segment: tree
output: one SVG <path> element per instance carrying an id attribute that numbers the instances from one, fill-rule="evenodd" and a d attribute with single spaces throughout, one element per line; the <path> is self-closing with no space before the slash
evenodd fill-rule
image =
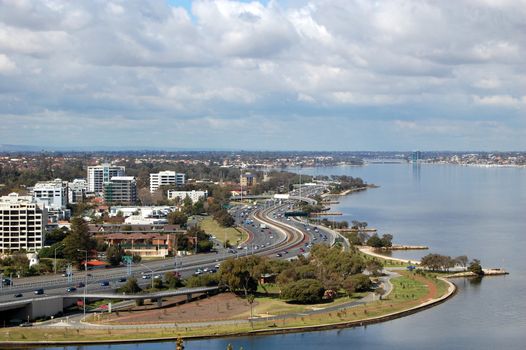
<path id="1" fill-rule="evenodd" d="M 226 227 L 230 227 L 234 225 L 235 224 L 235 220 L 226 209 L 220 209 L 214 213 L 214 218 L 221 226 Z"/>
<path id="2" fill-rule="evenodd" d="M 166 272 L 164 276 L 164 278 L 169 289 L 175 289 L 183 286 L 183 284 L 178 274 L 173 272 Z"/>
<path id="3" fill-rule="evenodd" d="M 468 257 L 465 255 L 461 255 L 463 256 L 459 256 L 454 259 L 457 265 L 459 265 L 464 268 L 466 268 L 468 265 Z"/>
<path id="4" fill-rule="evenodd" d="M 377 236 L 379 235 L 374 234 L 367 240 L 366 244 L 371 247 L 378 248 L 379 248 L 383 247 L 383 243 L 380 237 Z"/>
<path id="5" fill-rule="evenodd" d="M 369 277 L 363 274 L 358 274 L 350 276 L 345 280 L 344 284 L 347 288 L 348 287 L 352 286 L 353 293 L 354 291 L 359 292 L 363 292 L 368 291 L 372 288 L 372 283 Z M 349 287 L 348 291 L 351 290 Z"/>
<path id="6" fill-rule="evenodd" d="M 51 245 L 62 241 L 67 235 L 69 230 L 66 228 L 56 228 L 50 232 L 46 234 L 45 239 L 46 245 Z"/>
<path id="7" fill-rule="evenodd" d="M 78 250 L 88 251 L 88 257 L 90 251 L 96 247 L 96 241 L 91 237 L 87 223 L 81 217 L 76 217 L 71 220 L 71 233 L 63 240 L 64 248 L 64 257 L 70 262 L 76 264 L 79 268 L 85 259 L 86 253 Z"/>
<path id="8" fill-rule="evenodd" d="M 246 297 L 250 293 L 255 293 L 257 289 L 259 276 L 266 271 L 266 261 L 262 258 L 258 256 L 249 256 L 251 257 L 246 257 L 235 260 L 231 258 L 222 263 L 219 270 L 220 282 L 228 287 L 232 291 L 242 291 Z"/>
<path id="9" fill-rule="evenodd" d="M 169 224 L 183 225 L 187 223 L 188 219 L 188 217 L 184 212 L 180 211 L 176 211 L 169 213 L 167 216 L 167 220 Z"/>
<path id="10" fill-rule="evenodd" d="M 433 271 L 447 271 L 455 265 L 455 261 L 451 257 L 438 254 L 428 254 L 421 259 L 421 266 L 426 267 Z"/>
<path id="11" fill-rule="evenodd" d="M 474 273 L 479 276 L 483 276 L 484 274 L 484 272 L 481 265 L 480 260 L 476 259 L 473 259 L 470 263 L 468 267 L 468 271 L 470 271 Z"/>
<path id="12" fill-rule="evenodd" d="M 124 250 L 120 247 L 114 245 L 109 247 L 106 251 L 106 255 L 107 259 L 111 266 L 115 267 L 116 266 L 120 265 L 122 259 L 125 254 Z"/>
<path id="13" fill-rule="evenodd" d="M 302 279 L 288 284 L 283 287 L 281 293 L 281 298 L 286 299 L 300 303 L 309 304 L 313 303 L 317 303 L 321 301 L 325 291 L 325 289 L 319 281 L 314 279 Z"/>
<path id="14" fill-rule="evenodd" d="M 393 236 L 390 234 L 384 234 L 381 239 L 382 247 L 390 247 L 392 246 L 392 242 Z"/>
<path id="15" fill-rule="evenodd" d="M 381 272 L 383 268 L 383 264 L 377 259 L 373 258 L 366 263 L 366 269 L 371 272 L 371 273 L 373 276 L 377 276 L 381 275 Z"/>
<path id="16" fill-rule="evenodd" d="M 118 289 L 118 292 L 122 293 L 131 294 L 135 294 L 141 292 L 142 290 L 139 286 L 137 282 L 137 279 L 133 277 L 130 277 L 124 285 Z"/>

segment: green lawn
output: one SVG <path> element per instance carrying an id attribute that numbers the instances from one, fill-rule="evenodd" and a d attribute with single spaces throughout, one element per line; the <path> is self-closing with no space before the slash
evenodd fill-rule
<path id="1" fill-rule="evenodd" d="M 201 228 L 207 233 L 215 236 L 217 240 L 224 243 L 227 239 L 232 245 L 236 245 L 237 241 L 242 242 L 247 238 L 247 234 L 243 231 L 236 228 L 232 227 L 225 228 L 220 226 L 218 222 L 211 217 L 205 217 L 200 223 Z"/>

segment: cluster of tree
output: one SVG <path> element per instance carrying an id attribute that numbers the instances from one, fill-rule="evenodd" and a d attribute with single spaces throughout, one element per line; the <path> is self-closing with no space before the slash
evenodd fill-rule
<path id="1" fill-rule="evenodd" d="M 230 227 L 234 226 L 235 222 L 235 220 L 229 212 L 225 209 L 223 209 L 216 211 L 213 215 L 214 219 L 223 227 Z"/>
<path id="2" fill-rule="evenodd" d="M 195 250 L 199 253 L 210 252 L 213 247 L 213 243 L 211 240 L 211 236 L 206 233 L 198 226 L 194 226 L 187 229 L 186 233 L 183 237 L 183 243 L 185 240 L 187 245 L 185 250 L 192 251 L 190 250 Z M 190 236 L 193 243 L 197 237 L 197 247 L 196 247 L 190 243 Z M 181 242 L 178 242 L 178 247 L 181 248 L 179 244 Z"/>
<path id="3" fill-rule="evenodd" d="M 318 213 L 324 210 L 324 206 L 320 203 L 314 204 L 310 204 L 304 203 L 302 202 L 300 210 L 307 213 Z"/>
<path id="4" fill-rule="evenodd" d="M 354 220 L 353 219 L 351 228 L 358 231 L 363 230 L 368 226 L 368 223 L 364 221 L 360 221 Z"/>
<path id="5" fill-rule="evenodd" d="M 367 238 L 366 245 L 367 245 L 371 247 L 378 248 L 383 248 L 390 247 L 392 246 L 392 242 L 393 236 L 390 234 L 385 234 L 380 237 L 376 234 L 373 234 L 368 240 Z"/>
<path id="6" fill-rule="evenodd" d="M 40 263 L 29 267 L 29 261 L 25 253 L 26 252 L 17 252 L 0 260 L 0 269 L 2 272 L 4 277 L 15 276 L 25 277 L 26 276 L 32 276 L 49 273 L 49 272 L 53 271 L 53 265 L 52 261 L 48 260 L 41 260 Z"/>
<path id="7" fill-rule="evenodd" d="M 22 164 L 0 164 L 0 183 L 4 185 L 0 189 L 0 195 L 5 195 L 11 192 L 15 192 L 26 191 L 26 188 L 34 185 L 38 181 L 43 181 L 58 178 L 65 180 L 70 180 L 77 178 L 86 177 L 86 172 L 84 166 L 84 159 L 80 158 L 70 159 L 61 159 L 60 163 L 54 161 L 53 157 L 42 154 L 36 155 L 32 158 L 30 163 Z"/>
<path id="8" fill-rule="evenodd" d="M 291 261 L 277 260 L 270 260 L 257 256 L 253 256 L 237 259 L 230 259 L 222 263 L 221 267 L 218 273 L 219 277 L 218 283 L 226 286 L 232 291 L 241 293 L 247 296 L 257 290 L 259 278 L 264 274 L 272 274 L 277 275 L 276 280 L 281 290 L 281 298 L 300 303 L 316 303 L 322 299 L 326 290 L 331 290 L 335 292 L 343 291 L 349 295 L 357 291 L 365 291 L 370 289 L 372 285 L 369 277 L 363 274 L 364 269 L 369 268 L 377 274 L 382 268 L 380 262 L 376 261 L 367 263 L 356 251 L 345 252 L 336 247 L 332 248 L 322 245 L 315 245 L 308 258 L 301 256 L 297 259 Z"/>
<path id="9" fill-rule="evenodd" d="M 339 176 L 333 175 L 331 177 L 333 181 L 337 181 L 330 186 L 330 193 L 340 193 L 347 190 L 352 189 L 357 189 L 364 188 L 368 185 L 359 177 L 355 178 L 350 176 L 343 175 Z"/>
<path id="10" fill-rule="evenodd" d="M 272 171 L 267 174 L 269 179 L 265 182 L 261 181 L 251 189 L 252 194 L 259 195 L 259 194 L 276 192 L 281 193 L 287 192 L 293 189 L 294 184 L 300 184 L 300 175 L 295 173 L 283 171 Z M 301 183 L 309 182 L 312 181 L 312 176 L 306 175 L 301 175 Z M 256 172 L 259 179 L 262 179 L 264 173 L 260 172 Z"/>
<path id="11" fill-rule="evenodd" d="M 169 224 L 176 225 L 178 225 L 185 226 L 188 220 L 188 215 L 186 214 L 182 211 L 173 211 L 167 215 L 167 220 Z"/>
<path id="12" fill-rule="evenodd" d="M 421 259 L 421 266 L 425 267 L 433 271 L 448 271 L 455 266 L 459 266 L 465 269 L 465 268 L 478 274 L 483 274 L 479 272 L 481 272 L 480 261 L 474 258 L 468 267 L 468 257 L 464 255 L 455 258 L 438 254 L 428 254 Z"/>

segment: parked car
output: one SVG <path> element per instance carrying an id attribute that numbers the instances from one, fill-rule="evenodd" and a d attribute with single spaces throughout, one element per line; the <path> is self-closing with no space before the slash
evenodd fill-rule
<path id="1" fill-rule="evenodd" d="M 40 295 L 44 294 L 44 289 L 42 288 L 38 288 L 40 289 L 36 289 L 34 292 L 35 295 Z"/>

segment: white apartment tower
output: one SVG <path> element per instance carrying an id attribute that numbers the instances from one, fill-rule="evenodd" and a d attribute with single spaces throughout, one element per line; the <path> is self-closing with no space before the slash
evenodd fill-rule
<path id="1" fill-rule="evenodd" d="M 87 172 L 88 192 L 103 193 L 103 184 L 110 181 L 112 177 L 117 176 L 125 176 L 125 166 L 117 166 L 105 163 L 105 164 L 94 166 L 88 166 Z"/>
<path id="2" fill-rule="evenodd" d="M 172 185 L 180 186 L 185 184 L 185 173 L 177 173 L 174 171 L 162 171 L 158 173 L 150 173 L 150 192 L 153 193 L 161 186 Z"/>
<path id="3" fill-rule="evenodd" d="M 37 251 L 43 247 L 45 230 L 44 230 L 47 219 L 47 209 L 32 202 L 32 196 L 20 196 L 16 193 L 12 193 L 7 196 L 0 197 L 0 253 L 8 253 L 14 251 L 19 251 L 23 249 L 27 251 Z"/>
<path id="4" fill-rule="evenodd" d="M 56 179 L 52 181 L 47 181 L 37 182 L 31 191 L 33 200 L 33 202 L 37 203 L 40 207 L 45 207 L 49 210 L 54 210 L 59 211 L 66 208 L 68 203 L 68 183 L 60 179 Z"/>

